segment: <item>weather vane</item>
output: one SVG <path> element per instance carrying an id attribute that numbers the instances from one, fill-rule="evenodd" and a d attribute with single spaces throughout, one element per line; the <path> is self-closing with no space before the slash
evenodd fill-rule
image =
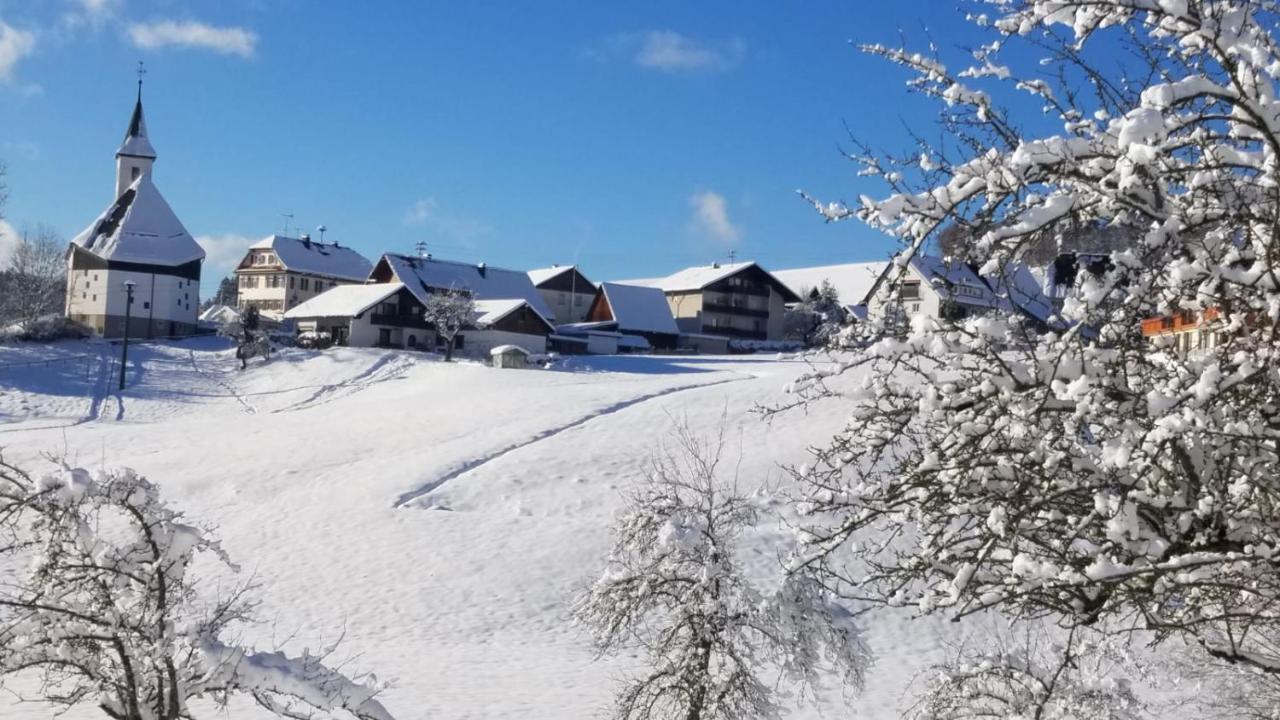
<path id="1" fill-rule="evenodd" d="M 143 77 L 147 72 L 142 61 L 138 61 L 138 66 L 136 70 L 136 73 L 138 77 L 138 92 L 140 97 L 143 81 Z"/>

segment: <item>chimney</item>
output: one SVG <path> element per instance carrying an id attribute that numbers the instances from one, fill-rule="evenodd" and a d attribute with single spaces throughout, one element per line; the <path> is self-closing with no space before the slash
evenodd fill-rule
<path id="1" fill-rule="evenodd" d="M 481 262 L 477 267 L 480 275 L 482 278 L 486 277 L 487 264 L 485 262 Z"/>
<path id="2" fill-rule="evenodd" d="M 307 249 L 311 249 L 310 235 L 306 233 L 302 233 L 300 236 L 300 240 Z"/>

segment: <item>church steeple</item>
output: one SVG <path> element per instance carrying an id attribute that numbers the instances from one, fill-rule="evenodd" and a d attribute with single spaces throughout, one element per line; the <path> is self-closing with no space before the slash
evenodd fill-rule
<path id="1" fill-rule="evenodd" d="M 150 173 L 157 156 L 155 151 L 148 138 L 141 97 L 142 91 L 142 76 L 146 71 L 139 62 L 138 73 L 139 77 L 137 98 L 131 119 L 123 142 L 116 154 L 117 164 L 116 197 L 118 198 L 139 176 Z"/>

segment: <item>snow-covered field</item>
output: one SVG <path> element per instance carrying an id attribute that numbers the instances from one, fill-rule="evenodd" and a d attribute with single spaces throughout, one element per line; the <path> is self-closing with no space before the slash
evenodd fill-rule
<path id="1" fill-rule="evenodd" d="M 245 633 L 262 648 L 288 637 L 286 649 L 319 648 L 344 633 L 340 654 L 394 684 L 381 699 L 400 718 L 587 718 L 599 715 L 628 659 L 596 660 L 582 632 L 567 621 L 569 604 L 602 565 L 620 489 L 644 480 L 643 465 L 667 435 L 675 417 L 710 432 L 727 416 L 733 457 L 745 487 L 783 484 L 779 462 L 804 462 L 807 446 L 821 444 L 843 422 L 838 404 L 820 405 L 769 424 L 747 410 L 780 399 L 785 385 L 808 366 L 802 361 L 769 356 L 573 358 L 562 370 L 497 370 L 472 363 L 443 364 L 428 356 L 378 350 L 291 351 L 242 372 L 221 340 L 131 346 L 128 391 L 115 393 L 116 348 L 92 343 L 0 347 L 0 445 L 8 459 L 36 468 L 48 452 L 82 466 L 131 465 L 158 483 L 171 501 L 198 520 L 215 523 L 230 555 L 261 582 L 263 624 Z M 879 662 L 850 708 L 860 718 L 894 718 L 912 673 L 937 655 L 941 634 L 963 632 L 941 619 L 911 621 L 884 617 L 869 631 Z M 751 561 L 763 577 L 774 567 L 787 535 L 772 525 L 751 535 Z M 51 708 L 0 695 L 0 718 L 25 720 L 50 718 Z M 260 712 L 237 706 L 229 717 L 260 718 Z M 100 717 L 87 707 L 66 717 Z M 794 717 L 818 717 L 807 708 Z M 823 717 L 848 716 L 831 709 Z"/>

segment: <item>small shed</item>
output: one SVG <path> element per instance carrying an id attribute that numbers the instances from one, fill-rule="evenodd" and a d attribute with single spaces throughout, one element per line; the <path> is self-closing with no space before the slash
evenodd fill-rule
<path id="1" fill-rule="evenodd" d="M 525 369 L 531 352 L 517 345 L 506 344 L 495 347 L 490 350 L 493 368 Z"/>

